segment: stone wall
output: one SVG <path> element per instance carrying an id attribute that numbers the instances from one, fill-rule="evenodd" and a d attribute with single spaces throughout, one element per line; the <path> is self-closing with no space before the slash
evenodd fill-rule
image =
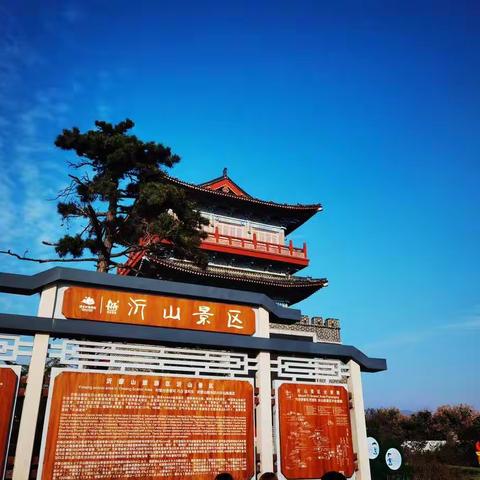
<path id="1" fill-rule="evenodd" d="M 322 317 L 313 317 L 303 316 L 299 322 L 292 324 L 282 324 L 270 322 L 270 328 L 278 330 L 284 330 L 292 333 L 297 332 L 307 332 L 316 333 L 317 341 L 320 342 L 326 342 L 341 343 L 340 330 L 340 322 L 338 319 L 330 318 L 323 319 Z"/>

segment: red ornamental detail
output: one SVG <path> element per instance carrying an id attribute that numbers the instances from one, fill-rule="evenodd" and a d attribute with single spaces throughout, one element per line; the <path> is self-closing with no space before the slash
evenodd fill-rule
<path id="1" fill-rule="evenodd" d="M 228 193 L 233 194 L 237 196 L 244 197 L 249 197 L 249 195 L 237 185 L 232 181 L 228 178 L 222 178 L 216 181 L 210 182 L 203 184 L 203 187 L 209 190 L 220 191 L 224 193 Z"/>

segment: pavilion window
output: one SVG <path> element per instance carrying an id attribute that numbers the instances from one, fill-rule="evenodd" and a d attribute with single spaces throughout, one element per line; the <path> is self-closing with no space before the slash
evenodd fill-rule
<path id="1" fill-rule="evenodd" d="M 256 228 L 255 231 L 257 240 L 263 242 L 275 244 L 279 244 L 280 242 L 280 233 L 277 231 L 270 230 L 258 228 Z"/>
<path id="2" fill-rule="evenodd" d="M 217 223 L 218 231 L 220 235 L 224 235 L 234 237 L 238 237 L 242 238 L 246 237 L 246 234 L 244 225 L 231 222 L 222 221 Z"/>

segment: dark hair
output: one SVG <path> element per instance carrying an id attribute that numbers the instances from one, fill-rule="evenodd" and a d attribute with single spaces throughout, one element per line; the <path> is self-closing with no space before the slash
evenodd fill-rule
<path id="1" fill-rule="evenodd" d="M 260 476 L 259 480 L 278 480 L 278 478 L 276 474 L 272 472 L 265 472 Z"/>
<path id="2" fill-rule="evenodd" d="M 321 480 L 346 480 L 346 477 L 342 474 L 338 472 L 332 471 L 330 472 L 328 472 L 321 477 Z"/>
<path id="3" fill-rule="evenodd" d="M 220 474 L 216 475 L 215 480 L 234 480 L 232 475 L 230 473 L 224 472 L 222 473 L 218 473 Z"/>

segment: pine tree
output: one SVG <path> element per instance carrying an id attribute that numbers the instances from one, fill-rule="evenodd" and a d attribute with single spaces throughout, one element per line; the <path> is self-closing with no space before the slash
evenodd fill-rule
<path id="1" fill-rule="evenodd" d="M 81 133 L 78 128 L 66 129 L 56 138 L 55 145 L 64 150 L 76 152 L 77 159 L 69 164 L 75 174 L 69 174 L 71 181 L 68 187 L 59 194 L 57 208 L 64 224 L 71 221 L 79 227 L 78 233 L 65 235 L 53 243 L 42 242 L 53 247 L 59 258 L 37 259 L 19 255 L 9 250 L 1 252 L 26 260 L 42 263 L 49 262 L 94 261 L 98 271 L 107 272 L 114 267 L 124 267 L 127 256 L 141 251 L 150 257 L 164 256 L 173 251 L 175 257 L 188 259 L 205 266 L 206 258 L 199 249 L 200 243 L 205 236 L 201 229 L 202 225 L 208 224 L 182 190 L 165 181 L 167 175 L 166 168 L 171 168 L 180 161 L 180 157 L 172 153 L 170 148 L 154 142 L 144 142 L 128 132 L 135 126 L 131 120 L 127 119 L 115 125 L 102 121 L 95 121 L 96 129 Z"/>

